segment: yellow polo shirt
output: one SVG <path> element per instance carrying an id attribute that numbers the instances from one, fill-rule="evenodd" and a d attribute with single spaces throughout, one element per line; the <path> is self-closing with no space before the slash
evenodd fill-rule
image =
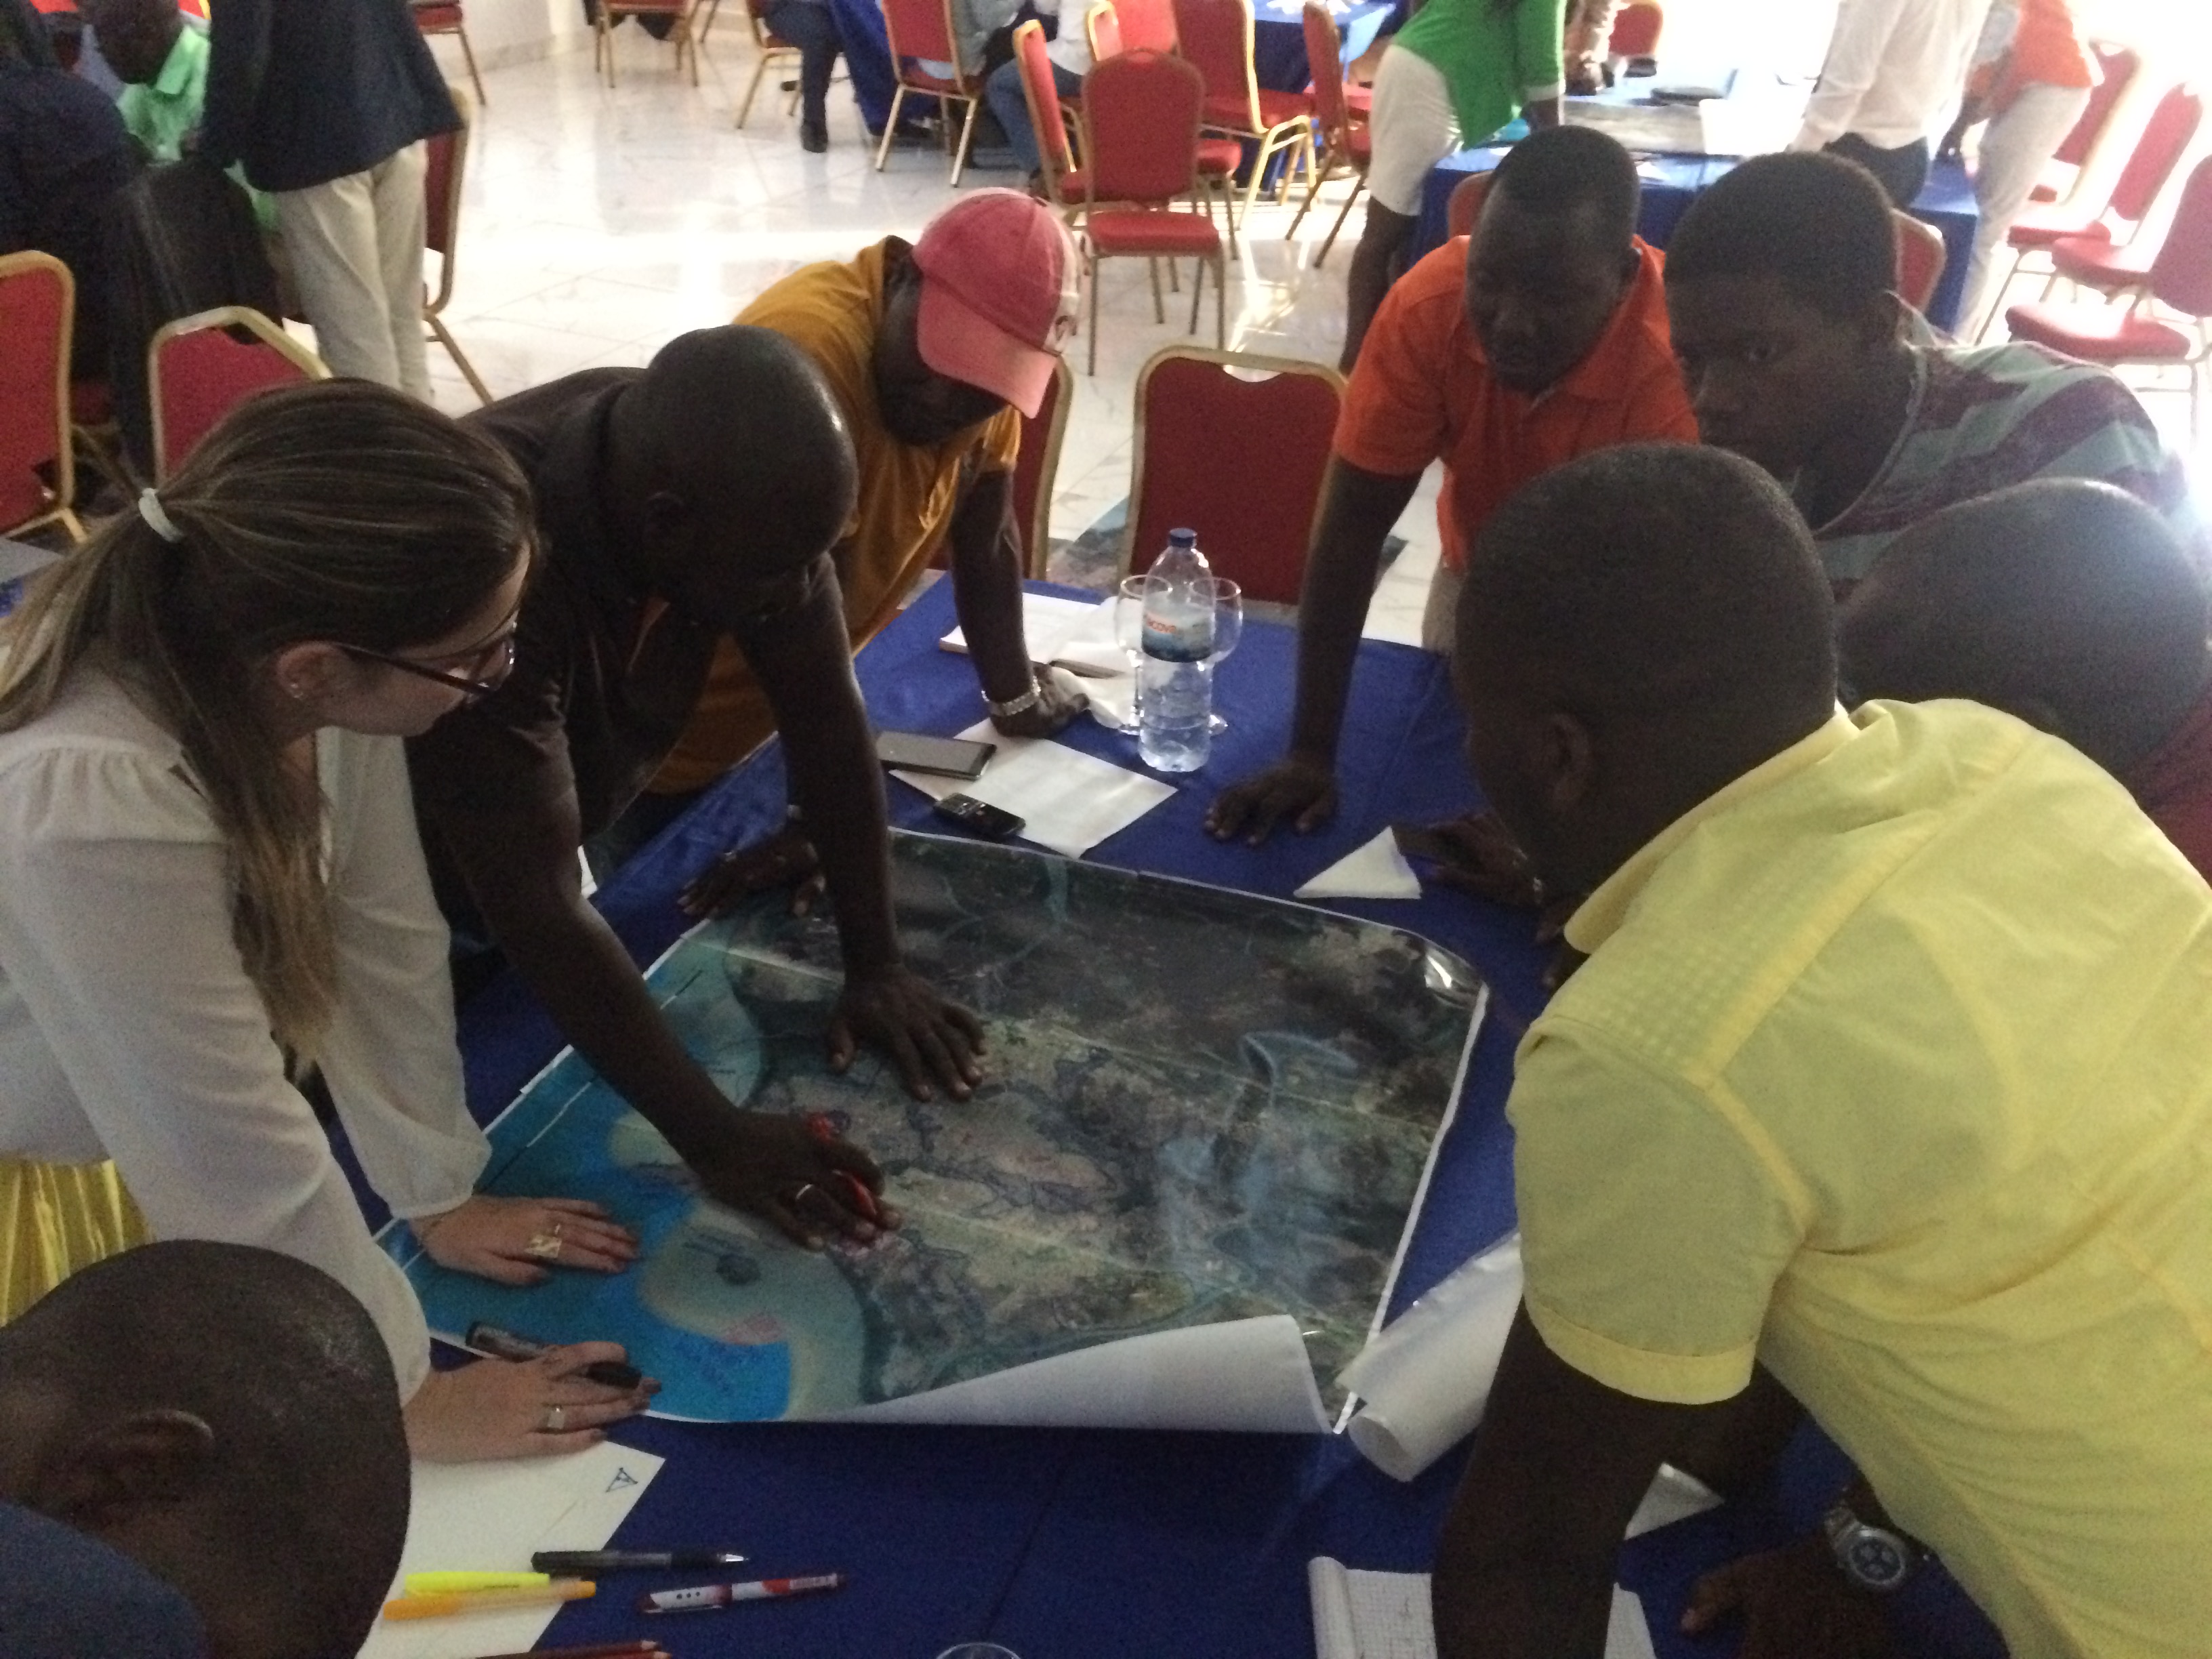
<path id="1" fill-rule="evenodd" d="M 1828 724 L 1674 823 L 1591 896 L 1568 931 L 1589 957 L 1524 1038 L 1510 1104 L 1531 1319 L 1560 1359 L 1633 1396 L 1692 1404 L 1730 1398 L 1761 1359 L 1859 1463 L 1898 1522 L 1932 1547 L 2006 1633 L 2014 1657 L 2201 1656 L 2212 1650 L 2212 890 L 2106 774 L 2057 740 L 1973 704 L 1872 704 Z"/>
<path id="2" fill-rule="evenodd" d="M 766 289 L 734 319 L 782 333 L 806 353 L 823 375 L 844 416 L 857 457 L 859 491 L 854 514 L 834 556 L 852 647 L 857 651 L 896 614 L 900 600 L 934 556 L 972 477 L 1013 470 L 1021 440 L 1021 416 L 1011 407 L 935 446 L 907 445 L 893 436 L 883 421 L 873 384 L 873 353 L 884 303 L 887 238 L 849 262 L 807 265 Z M 735 646 L 721 644 L 691 723 L 649 787 L 673 794 L 702 787 L 745 757 L 775 729 L 767 700 Z"/>

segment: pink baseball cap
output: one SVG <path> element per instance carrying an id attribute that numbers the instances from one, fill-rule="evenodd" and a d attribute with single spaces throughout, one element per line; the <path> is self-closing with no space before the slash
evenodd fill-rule
<path id="1" fill-rule="evenodd" d="M 1028 416 L 1035 416 L 1077 317 L 1079 265 L 1073 238 L 1048 207 L 1024 193 L 1002 188 L 975 191 L 927 226 L 912 254 L 924 278 L 918 314 L 918 345 L 924 362 L 935 372 L 998 395 Z"/>

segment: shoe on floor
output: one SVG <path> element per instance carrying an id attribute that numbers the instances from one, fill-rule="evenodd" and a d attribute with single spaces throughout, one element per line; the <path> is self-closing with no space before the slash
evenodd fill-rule
<path id="1" fill-rule="evenodd" d="M 825 125 L 802 122 L 799 130 L 800 141 L 803 150 L 810 154 L 821 154 L 826 152 L 829 143 Z"/>

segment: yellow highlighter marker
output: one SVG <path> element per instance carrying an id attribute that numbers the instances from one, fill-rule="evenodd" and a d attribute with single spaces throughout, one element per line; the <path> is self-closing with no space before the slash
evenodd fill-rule
<path id="1" fill-rule="evenodd" d="M 390 1621 L 444 1616 L 475 1612 L 504 1611 L 589 1598 L 596 1593 L 596 1583 L 586 1580 L 564 1580 L 519 1589 L 405 1596 L 385 1603 L 382 1616 Z"/>
<path id="2" fill-rule="evenodd" d="M 409 1597 L 498 1589 L 529 1589 L 544 1586 L 551 1582 L 551 1574 L 526 1571 L 423 1571 L 406 1574 L 404 1591 Z"/>

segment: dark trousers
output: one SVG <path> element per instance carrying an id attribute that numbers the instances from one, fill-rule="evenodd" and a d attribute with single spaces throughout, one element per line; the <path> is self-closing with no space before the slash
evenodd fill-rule
<path id="1" fill-rule="evenodd" d="M 1926 183 L 1930 167 L 1931 149 L 1925 137 L 1894 149 L 1876 148 L 1856 134 L 1847 133 L 1826 146 L 1826 151 L 1858 163 L 1872 173 L 1898 209 L 1909 208 Z"/>
<path id="2" fill-rule="evenodd" d="M 799 47 L 801 54 L 800 84 L 802 121 L 811 128 L 826 127 L 826 95 L 843 43 L 836 21 L 829 6 L 816 0 L 776 0 L 762 12 L 763 21 L 777 35 Z"/>

